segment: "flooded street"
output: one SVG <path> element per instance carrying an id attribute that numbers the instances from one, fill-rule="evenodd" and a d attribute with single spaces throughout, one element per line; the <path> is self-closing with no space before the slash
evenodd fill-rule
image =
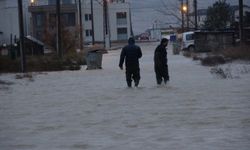
<path id="1" fill-rule="evenodd" d="M 210 73 L 210 68 L 202 66 L 197 62 L 179 55 L 173 55 L 170 47 L 168 51 L 168 57 L 170 77 L 170 81 L 167 86 L 157 87 L 153 65 L 153 54 L 157 43 L 140 44 L 144 56 L 140 59 L 141 71 L 141 80 L 139 88 L 127 89 L 125 79 L 125 73 L 118 68 L 120 50 L 111 51 L 103 56 L 103 70 L 85 70 L 85 66 L 79 71 L 71 71 L 40 73 L 34 73 L 33 80 L 25 79 L 15 79 L 15 74 L 0 74 L 0 80 L 10 83 L 0 88 L 0 150 L 7 150 L 96 150 L 219 150 L 249 150 L 250 142 L 250 74 L 243 74 L 240 78 L 228 79 L 218 79 Z"/>

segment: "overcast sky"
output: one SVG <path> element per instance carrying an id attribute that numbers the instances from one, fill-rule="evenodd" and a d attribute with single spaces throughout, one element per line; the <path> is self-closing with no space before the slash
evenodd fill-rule
<path id="1" fill-rule="evenodd" d="M 131 2 L 132 18 L 133 27 L 135 34 L 137 34 L 143 32 L 147 29 L 152 27 L 154 22 L 159 22 L 159 24 L 169 24 L 176 23 L 178 22 L 176 18 L 172 16 L 167 16 L 162 13 L 163 12 L 167 13 L 171 12 L 175 12 L 176 15 L 178 15 L 178 10 L 179 4 L 180 6 L 179 0 L 129 0 L 130 4 Z M 197 0 L 198 2 L 198 9 L 202 9 L 206 8 L 211 5 L 218 0 Z M 232 5 L 238 5 L 238 0 L 228 0 L 226 1 Z M 250 7 L 250 0 L 243 0 L 245 5 L 249 5 Z M 192 1 L 193 0 L 189 0 L 191 4 Z M 184 0 L 185 3 L 186 0 Z"/>

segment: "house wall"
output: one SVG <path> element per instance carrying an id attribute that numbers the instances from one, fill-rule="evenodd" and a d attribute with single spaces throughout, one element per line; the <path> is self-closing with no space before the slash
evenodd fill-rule
<path id="1" fill-rule="evenodd" d="M 119 40 L 118 36 L 119 36 L 117 32 L 118 28 L 126 28 L 127 32 L 126 38 L 131 37 L 131 30 L 130 13 L 129 9 L 130 7 L 128 3 L 123 0 L 116 0 L 112 3 L 108 3 L 109 22 L 110 36 L 112 41 Z M 0 44 L 5 43 L 10 44 L 10 35 L 12 34 L 14 38 L 14 36 L 19 37 L 18 11 L 17 5 L 16 1 L 4 0 L 0 0 L 0 31 L 3 32 L 0 40 Z M 95 37 L 96 41 L 103 41 L 104 37 L 103 16 L 103 6 L 95 0 L 94 3 L 94 21 Z M 24 27 L 25 35 L 33 34 L 34 30 L 33 24 L 33 20 L 31 20 L 31 15 L 28 11 L 28 6 L 31 5 L 30 0 L 23 0 Z M 85 30 L 90 30 L 92 29 L 91 25 L 91 21 L 85 21 L 85 14 L 90 14 L 90 0 L 82 1 L 82 18 L 84 27 L 83 33 L 85 41 L 92 41 L 92 36 L 86 36 Z M 125 24 L 117 24 L 117 19 L 116 12 L 126 12 L 127 15 L 126 20 L 127 20 Z M 48 0 L 37 0 L 34 5 L 48 5 Z M 73 4 L 76 0 L 71 0 Z M 7 18 L 9 19 L 2 19 Z"/>
<path id="2" fill-rule="evenodd" d="M 108 15 L 109 29 L 111 41 L 115 41 L 120 40 L 117 32 L 118 28 L 126 28 L 127 30 L 127 34 L 126 39 L 131 36 L 131 23 L 130 18 L 129 3 L 124 3 L 121 1 L 120 1 L 112 3 L 108 3 Z M 94 19 L 94 24 L 95 40 L 101 42 L 104 40 L 104 21 L 103 8 L 102 4 L 98 3 L 99 2 L 94 1 L 93 5 Z M 86 30 L 90 30 L 92 29 L 91 24 L 91 20 L 85 20 L 85 15 L 87 14 L 91 14 L 91 8 L 90 1 L 86 0 L 82 5 L 82 17 L 84 28 L 83 34 L 84 36 L 84 41 L 87 42 L 91 42 L 92 40 L 92 36 L 87 36 L 86 34 Z M 125 12 L 126 14 L 126 21 L 122 24 L 117 22 L 117 15 L 115 15 L 119 12 Z"/>
<path id="3" fill-rule="evenodd" d="M 18 11 L 17 2 L 15 1 L 5 0 L 1 0 L 0 3 L 0 31 L 3 32 L 2 35 L 2 39 L 0 39 L 0 44 L 4 43 L 9 44 L 10 44 L 10 36 L 12 35 L 14 39 L 14 36 L 19 37 L 19 28 L 18 15 Z M 29 24 L 30 16 L 28 12 L 28 4 L 29 6 L 28 0 L 23 0 L 23 9 L 24 27 L 24 34 L 27 35 L 28 35 L 29 31 Z"/>

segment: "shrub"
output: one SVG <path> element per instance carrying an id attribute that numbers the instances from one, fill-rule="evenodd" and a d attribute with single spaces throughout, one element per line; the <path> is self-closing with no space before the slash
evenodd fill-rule
<path id="1" fill-rule="evenodd" d="M 192 52 L 188 51 L 183 51 L 183 56 L 190 58 L 192 56 Z"/>
<path id="2" fill-rule="evenodd" d="M 37 56 L 27 56 L 26 59 L 26 65 L 27 71 L 31 72 L 44 71 L 53 71 L 72 70 L 79 70 L 81 67 L 81 65 L 85 65 L 86 63 L 83 53 L 67 53 L 63 58 L 59 58 L 57 55 L 53 55 Z M 16 59 L 17 60 L 12 60 L 8 57 L 5 57 L 1 56 L 0 59 L 0 73 L 9 72 L 20 72 L 20 58 Z"/>
<path id="3" fill-rule="evenodd" d="M 208 56 L 206 57 L 201 59 L 201 64 L 205 66 L 214 66 L 219 64 L 223 64 L 226 63 L 226 62 L 223 56 Z"/>
<path id="4" fill-rule="evenodd" d="M 249 46 L 245 45 L 241 45 L 241 46 L 229 48 L 225 50 L 222 51 L 222 56 L 223 54 L 226 58 L 233 59 L 233 60 L 236 59 L 250 60 L 250 50 Z"/>

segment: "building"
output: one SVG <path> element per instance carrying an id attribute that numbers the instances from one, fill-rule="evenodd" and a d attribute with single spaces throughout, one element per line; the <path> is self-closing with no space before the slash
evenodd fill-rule
<path id="1" fill-rule="evenodd" d="M 110 40 L 113 41 L 117 41 L 126 40 L 131 36 L 132 32 L 130 12 L 130 4 L 124 0 L 110 0 L 107 5 L 108 15 L 108 28 L 110 35 Z M 100 42 L 104 41 L 104 21 L 103 4 L 103 0 L 96 1 L 94 0 L 93 3 L 93 7 L 94 35 L 96 42 Z M 82 3 L 82 7 L 83 13 L 82 17 L 84 28 L 84 38 L 85 42 L 91 42 L 92 40 L 92 26 L 91 9 L 91 5 L 90 0 L 86 0 Z"/>
<path id="2" fill-rule="evenodd" d="M 204 24 L 206 19 L 207 13 L 207 9 L 198 9 L 197 14 L 198 27 L 201 28 Z M 239 22 L 239 6 L 231 6 L 232 14 L 232 19 L 230 19 L 234 22 Z M 246 13 L 246 12 L 250 12 L 250 7 L 246 5 L 244 5 L 243 8 L 243 15 L 247 14 Z M 194 13 L 190 13 L 191 21 L 195 22 L 194 21 L 195 18 Z"/>
<path id="3" fill-rule="evenodd" d="M 18 16 L 18 12 L 17 1 L 9 0 L 0 0 L 0 45 L 4 44 L 9 44 L 14 41 L 14 37 L 19 38 L 19 29 Z M 28 4 L 28 0 L 23 0 L 23 7 L 24 25 L 24 34 L 25 36 L 28 35 L 29 31 L 29 21 Z"/>
<path id="4" fill-rule="evenodd" d="M 207 9 L 198 9 L 197 12 L 197 26 L 200 28 L 203 26 L 206 19 L 207 13 Z M 192 27 L 194 28 L 195 24 L 194 25 L 195 19 L 195 17 L 194 12 L 192 13 L 190 13 L 190 18 L 192 23 L 191 26 Z"/>
<path id="5" fill-rule="evenodd" d="M 232 6 L 233 14 L 233 21 L 238 22 L 239 22 L 239 6 Z M 246 12 L 250 12 L 250 6 L 244 5 L 243 8 L 243 16 L 247 15 L 246 14 Z"/>
<path id="6" fill-rule="evenodd" d="M 42 0 L 38 1 L 38 0 L 37 1 L 29 6 L 29 12 L 31 13 L 30 28 L 30 34 L 34 37 L 42 41 L 46 41 L 46 38 L 50 38 L 48 36 L 50 35 L 56 37 L 56 0 L 50 0 L 46 1 Z M 74 34 L 77 29 L 78 25 L 78 18 L 77 20 L 78 15 L 78 11 L 76 3 L 75 4 L 73 0 L 62 0 L 60 9 L 61 11 L 61 20 L 62 28 L 69 30 Z"/>
<path id="7" fill-rule="evenodd" d="M 38 39 L 43 41 L 44 33 L 48 32 L 51 33 L 55 32 L 55 28 L 56 20 L 55 13 L 56 7 L 55 9 L 56 0 L 23 0 L 23 5 L 25 32 L 25 36 L 30 35 Z M 130 4 L 125 0 L 107 0 L 108 27 L 109 35 L 111 41 L 116 41 L 127 40 L 132 34 L 131 18 L 130 9 Z M 83 28 L 84 42 L 91 42 L 93 33 L 97 42 L 104 42 L 104 21 L 103 4 L 103 0 L 93 0 L 94 5 L 93 8 L 94 34 L 93 32 L 91 22 L 92 24 L 91 9 L 90 0 L 83 0 L 82 3 L 82 12 Z M 11 43 L 11 36 L 14 40 L 14 37 L 19 38 L 18 12 L 17 1 L 4 0 L 0 0 L 0 44 L 6 43 L 7 44 Z M 67 28 L 74 29 L 79 29 L 79 15 L 78 0 L 61 0 L 61 10 L 63 18 L 62 21 Z"/>
<path id="8" fill-rule="evenodd" d="M 112 41 L 116 41 L 127 40 L 131 35 L 130 5 L 124 0 L 113 0 L 108 2 L 107 6 L 108 10 L 108 29 L 111 42 Z M 38 0 L 33 4 L 29 7 L 29 11 L 31 14 L 31 34 L 39 40 L 43 40 L 43 36 L 45 29 L 54 29 L 56 22 L 56 18 L 55 14 L 56 8 L 55 9 L 56 0 L 50 0 L 46 1 L 42 0 Z M 88 43 L 92 41 L 92 35 L 94 35 L 96 42 L 104 42 L 104 14 L 103 1 L 101 0 L 97 1 L 93 0 L 93 13 L 94 29 L 94 33 L 93 32 L 92 27 L 91 2 L 90 0 L 86 0 L 81 2 L 82 14 L 83 30 L 84 42 Z M 61 11 L 64 19 L 64 23 L 67 27 L 71 27 L 71 30 L 79 28 L 78 11 L 78 1 L 72 0 L 62 0 Z M 51 30 L 50 30 L 50 32 L 56 32 Z"/>

